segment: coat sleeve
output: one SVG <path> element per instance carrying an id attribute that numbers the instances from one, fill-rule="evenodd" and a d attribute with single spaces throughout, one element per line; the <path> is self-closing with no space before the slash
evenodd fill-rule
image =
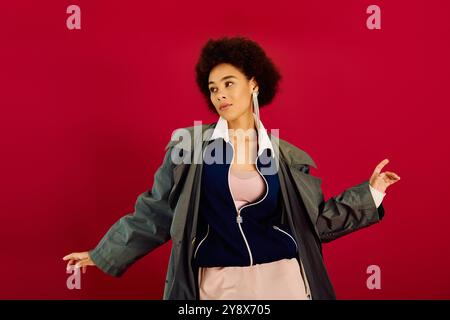
<path id="1" fill-rule="evenodd" d="M 384 209 L 382 204 L 377 208 L 369 187 L 369 181 L 367 180 L 357 185 L 347 189 L 338 195 L 332 197 L 325 202 L 321 188 L 319 188 L 319 211 L 316 225 L 320 238 L 322 242 L 328 242 L 348 234 L 376 223 L 382 220 L 384 215 Z M 309 174 L 309 166 L 303 171 Z"/>
<path id="2" fill-rule="evenodd" d="M 164 160 L 155 173 L 152 189 L 139 195 L 136 200 L 134 213 L 124 216 L 115 223 L 103 237 L 94 249 L 89 251 L 89 255 L 98 268 L 104 272 L 113 276 L 119 277 L 137 260 L 164 243 L 170 239 L 170 229 L 173 216 L 173 212 L 168 203 L 168 197 L 173 185 L 173 174 L 171 156 L 170 158 L 171 148 L 169 148 L 165 155 Z"/>

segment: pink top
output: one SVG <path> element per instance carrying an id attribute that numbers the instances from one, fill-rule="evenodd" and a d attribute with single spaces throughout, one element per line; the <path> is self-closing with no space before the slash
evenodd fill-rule
<path id="1" fill-rule="evenodd" d="M 230 179 L 229 183 L 234 200 L 236 208 L 239 209 L 243 206 L 249 203 L 255 202 L 265 194 L 265 182 L 257 170 L 250 171 L 235 170 L 232 165 L 230 172 Z"/>

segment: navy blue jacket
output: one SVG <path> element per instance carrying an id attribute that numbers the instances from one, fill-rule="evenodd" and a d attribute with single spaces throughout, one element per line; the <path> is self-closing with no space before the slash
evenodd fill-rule
<path id="1" fill-rule="evenodd" d="M 271 156 L 271 149 L 266 149 L 257 159 L 256 164 L 259 172 L 266 182 L 265 192 L 259 199 L 252 203 L 244 205 L 239 211 L 241 219 L 238 219 L 238 211 L 235 206 L 229 184 L 229 172 L 231 165 L 231 159 L 227 159 L 225 155 L 232 155 L 234 151 L 232 145 L 220 138 L 209 144 L 205 150 L 215 157 L 215 153 L 218 149 L 222 153 L 216 157 L 222 159 L 221 163 L 214 162 L 210 164 L 204 161 L 203 165 L 197 234 L 194 246 L 194 263 L 199 267 L 232 266 L 247 266 L 275 261 L 285 258 L 293 258 L 297 256 L 298 245 L 291 234 L 288 224 L 281 224 L 281 210 L 282 200 L 280 194 L 280 186 L 278 174 L 272 170 L 269 174 L 264 174 L 263 167 L 274 166 L 275 159 Z"/>

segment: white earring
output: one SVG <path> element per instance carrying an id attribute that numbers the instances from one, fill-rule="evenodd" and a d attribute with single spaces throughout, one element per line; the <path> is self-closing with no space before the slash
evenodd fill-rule
<path id="1" fill-rule="evenodd" d="M 260 120 L 259 111 L 259 106 L 257 96 L 259 92 L 257 91 L 253 91 L 252 94 L 253 101 L 254 113 L 255 111 L 257 121 L 256 122 L 256 127 L 259 132 L 259 124 Z"/>

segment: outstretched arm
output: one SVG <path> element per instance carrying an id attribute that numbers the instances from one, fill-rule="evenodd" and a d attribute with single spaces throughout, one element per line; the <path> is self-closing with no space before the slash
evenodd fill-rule
<path id="1" fill-rule="evenodd" d="M 348 189 L 336 196 L 324 201 L 322 192 L 320 195 L 319 215 L 316 225 L 320 235 L 322 242 L 328 242 L 350 233 L 378 222 L 384 217 L 384 209 L 381 203 L 382 198 L 385 194 L 386 188 L 401 179 L 394 172 L 385 172 L 381 173 L 381 169 L 390 161 L 386 159 L 377 165 L 370 179 L 358 185 Z"/>
<path id="2" fill-rule="evenodd" d="M 135 261 L 166 242 L 170 239 L 170 228 L 173 216 L 173 212 L 168 203 L 168 197 L 173 185 L 173 179 L 172 162 L 170 157 L 171 147 L 166 152 L 163 162 L 154 175 L 154 180 L 152 189 L 140 194 L 137 199 L 134 213 L 126 215 L 117 221 L 109 230 L 94 249 L 88 252 L 90 257 L 97 267 L 106 273 L 115 276 L 121 276 Z"/>

